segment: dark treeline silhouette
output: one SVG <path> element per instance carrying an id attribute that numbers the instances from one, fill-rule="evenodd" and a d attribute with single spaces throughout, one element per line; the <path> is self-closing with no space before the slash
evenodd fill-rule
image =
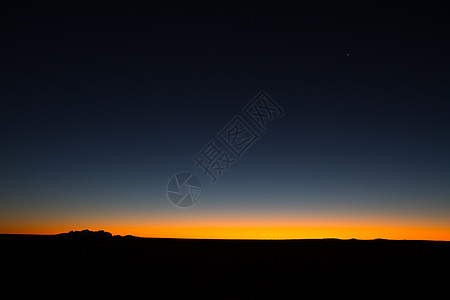
<path id="1" fill-rule="evenodd" d="M 429 297 L 445 289 L 448 284 L 450 264 L 450 242 L 373 240 L 342 240 L 334 239 L 312 240 L 209 240 L 161 239 L 113 236 L 109 232 L 84 230 L 51 236 L 27 235 L 0 235 L 3 262 L 2 271 L 6 276 L 5 286 L 17 286 L 14 296 L 53 296 L 57 298 L 134 298 L 138 297 L 162 299 L 185 298 L 191 297 L 207 299 L 226 298 L 230 299 L 299 298 L 310 299 L 338 297 L 356 298 L 424 296 Z"/>

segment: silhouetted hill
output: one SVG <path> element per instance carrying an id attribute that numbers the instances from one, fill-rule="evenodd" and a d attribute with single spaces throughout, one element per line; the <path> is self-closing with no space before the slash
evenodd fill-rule
<path id="1" fill-rule="evenodd" d="M 139 238 L 131 235 L 122 236 L 120 235 L 112 235 L 111 233 L 101 230 L 97 231 L 93 231 L 86 229 L 85 229 L 81 231 L 73 231 L 73 230 L 66 233 L 62 233 L 55 235 L 57 236 L 65 238 L 76 238 L 101 239 L 122 238 L 128 238 L 126 239 L 135 238 Z"/>
<path id="2" fill-rule="evenodd" d="M 450 242 L 373 240 L 342 240 L 334 239 L 312 240 L 194 240 L 172 239 L 130 238 L 112 236 L 105 232 L 88 232 L 82 231 L 52 236 L 20 235 L 0 235 L 3 262 L 2 271 L 8 279 L 3 286 L 21 285 L 15 292 L 16 297 L 45 295 L 60 298 L 147 298 L 244 299 L 284 298 L 329 299 L 333 297 L 358 298 L 404 298 L 410 296 L 432 298 L 445 290 L 448 284 L 450 264 Z M 80 235 L 87 238 L 66 238 Z"/>
<path id="3" fill-rule="evenodd" d="M 67 233 L 63 233 L 59 234 L 59 236 L 68 237 L 78 237 L 87 238 L 85 237 L 92 238 L 111 238 L 113 235 L 111 233 L 103 231 L 104 230 L 95 231 L 91 231 L 87 229 L 80 231 L 71 231 Z"/>

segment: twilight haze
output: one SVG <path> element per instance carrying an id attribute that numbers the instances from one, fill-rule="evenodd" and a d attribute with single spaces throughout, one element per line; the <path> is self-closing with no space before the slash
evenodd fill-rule
<path id="1" fill-rule="evenodd" d="M 187 3 L 158 6 L 137 2 L 104 1 L 89 5 L 45 2 L 6 6 L 0 11 L 2 44 L 0 182 L 0 233 L 50 234 L 86 228 L 147 237 L 216 238 L 360 238 L 450 240 L 450 70 L 449 18 L 440 8 L 333 2 L 300 7 L 230 4 L 196 8 Z M 171 202 L 168 193 L 171 177 L 180 172 L 191 174 L 201 182 L 196 205 L 183 209 Z M 194 159 L 212 139 L 233 161 L 214 182 Z M 238 155 L 225 147 L 220 134 L 237 117 L 259 137 Z M 278 114 L 262 109 L 267 125 L 264 131 L 242 110 L 261 91 L 284 112 Z M 249 137 L 235 137 L 233 141 L 245 146 Z M 180 186 L 179 195 L 196 192 Z"/>

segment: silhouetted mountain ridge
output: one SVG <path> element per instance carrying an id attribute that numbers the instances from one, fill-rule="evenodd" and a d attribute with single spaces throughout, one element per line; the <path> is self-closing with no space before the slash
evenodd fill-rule
<path id="1" fill-rule="evenodd" d="M 347 239 L 333 238 L 302 239 L 276 239 L 270 240 L 261 239 L 263 240 L 255 239 L 216 239 L 212 238 L 212 239 L 171 238 L 163 238 L 141 237 L 130 235 L 120 236 L 122 235 L 114 235 L 109 232 L 102 230 L 94 231 L 87 229 L 85 229 L 80 231 L 74 230 L 64 233 L 56 234 L 56 236 L 70 237 L 105 238 L 130 238 L 147 239 L 170 240 L 194 240 L 201 241 L 199 240 L 212 241 L 216 240 L 233 241 L 273 241 L 287 241 L 285 242 L 293 241 L 291 242 L 298 241 L 306 242 L 333 241 L 341 242 L 350 241 L 348 242 L 356 241 L 375 242 L 398 241 L 411 242 L 415 241 L 430 242 L 434 242 L 431 240 L 393 240 L 381 238 L 377 238 L 369 240 L 362 240 L 354 238 Z"/>
<path id="2" fill-rule="evenodd" d="M 59 234 L 60 236 L 73 237 L 86 237 L 105 238 L 111 238 L 112 236 L 112 234 L 108 232 L 102 230 L 96 231 L 92 231 L 87 229 L 83 229 L 85 230 L 77 231 L 71 230 L 71 231 L 67 233 L 63 233 Z"/>
<path id="3" fill-rule="evenodd" d="M 109 232 L 103 230 L 93 231 L 92 231 L 88 229 L 85 229 L 80 231 L 76 231 L 72 230 L 66 233 L 57 234 L 59 235 L 57 236 L 69 237 L 90 238 L 102 238 L 107 239 L 115 237 L 122 237 L 124 236 L 117 235 L 113 235 Z M 135 236 L 127 235 L 124 237 L 133 237 Z"/>

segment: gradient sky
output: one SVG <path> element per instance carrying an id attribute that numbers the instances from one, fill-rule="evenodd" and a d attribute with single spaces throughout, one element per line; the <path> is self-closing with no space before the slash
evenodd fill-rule
<path id="1" fill-rule="evenodd" d="M 83 228 L 152 237 L 230 238 L 381 238 L 450 240 L 450 39 L 448 14 L 439 7 L 324 2 L 301 7 L 231 4 L 194 7 L 186 2 L 155 6 L 139 2 L 103 1 L 90 5 L 50 3 L 8 4 L 0 10 L 2 45 L 1 50 L 0 109 L 0 233 L 56 233 Z M 269 124 L 267 132 L 214 184 L 195 167 L 192 159 L 262 88 L 286 111 L 283 117 Z M 179 171 L 193 172 L 202 182 L 204 190 L 198 205 L 188 209 L 177 209 L 166 198 L 167 181 Z"/>

